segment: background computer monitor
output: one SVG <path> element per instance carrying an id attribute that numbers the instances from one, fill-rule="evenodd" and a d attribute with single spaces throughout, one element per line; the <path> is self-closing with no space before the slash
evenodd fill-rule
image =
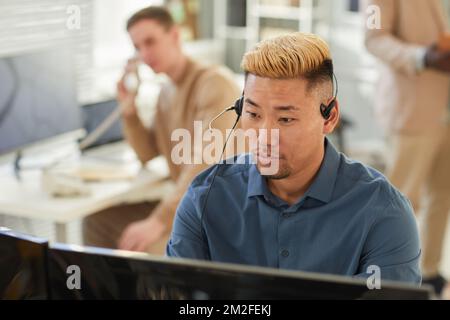
<path id="1" fill-rule="evenodd" d="M 88 135 L 101 125 L 104 120 L 112 113 L 118 108 L 118 103 L 116 99 L 109 99 L 111 100 L 102 101 L 94 103 L 83 105 L 82 109 L 83 115 L 83 126 L 87 134 Z M 118 117 L 106 131 L 99 136 L 87 149 L 96 147 L 113 142 L 123 140 L 122 122 L 121 117 Z"/>
<path id="2" fill-rule="evenodd" d="M 21 235 L 0 227 L 0 299 L 49 299 L 47 268 L 47 256 L 48 244 L 46 240 L 41 239 L 29 236 Z"/>
<path id="3" fill-rule="evenodd" d="M 36 142 L 50 138 L 82 128 L 81 109 L 77 102 L 76 89 L 76 80 L 72 55 L 72 49 L 57 47 L 14 56 L 0 57 L 0 154 L 2 154 L 26 147 Z"/>
<path id="4" fill-rule="evenodd" d="M 369 290 L 365 281 L 338 276 L 324 275 L 236 265 L 222 264 L 198 261 L 152 257 L 144 254 L 136 254 L 113 250 L 82 247 L 76 248 L 65 245 L 56 245 L 49 248 L 49 283 L 53 299 L 430 299 L 430 288 L 422 288 L 396 283 L 382 282 L 382 290 Z M 73 264 L 80 268 L 80 290 L 69 290 L 66 284 L 68 276 L 67 268 Z"/>

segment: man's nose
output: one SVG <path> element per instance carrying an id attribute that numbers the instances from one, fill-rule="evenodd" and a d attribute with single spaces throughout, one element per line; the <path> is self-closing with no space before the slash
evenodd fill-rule
<path id="1" fill-rule="evenodd" d="M 278 148 L 279 144 L 279 129 L 272 125 L 272 123 L 268 121 L 265 121 L 260 127 L 257 134 L 258 138 L 258 144 L 261 149 L 265 149 L 269 151 L 269 153 L 271 149 Z"/>

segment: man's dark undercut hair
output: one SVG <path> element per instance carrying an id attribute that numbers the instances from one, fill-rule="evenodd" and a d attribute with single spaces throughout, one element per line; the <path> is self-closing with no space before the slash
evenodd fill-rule
<path id="1" fill-rule="evenodd" d="M 323 61 L 323 62 L 318 68 L 308 72 L 303 75 L 303 76 L 307 81 L 308 79 L 308 85 L 309 89 L 313 88 L 317 85 L 330 81 L 333 83 L 334 72 L 333 67 L 333 63 L 331 59 L 327 59 Z"/>

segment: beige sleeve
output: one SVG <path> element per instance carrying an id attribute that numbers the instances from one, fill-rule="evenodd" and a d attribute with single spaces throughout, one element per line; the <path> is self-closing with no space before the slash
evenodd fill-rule
<path id="1" fill-rule="evenodd" d="M 399 14 L 398 9 L 398 4 L 397 0 L 363 0 L 364 4 L 363 9 L 365 13 L 365 21 L 371 21 L 373 15 L 376 11 L 370 10 L 369 6 L 376 6 L 379 10 L 381 22 L 381 28 L 372 28 L 365 23 L 365 45 L 368 51 L 383 62 L 395 69 L 406 74 L 413 75 L 419 72 L 418 61 L 423 55 L 424 46 L 408 43 L 397 37 L 394 32 L 394 28 Z"/>
<path id="2" fill-rule="evenodd" d="M 208 125 L 212 118 L 226 108 L 234 104 L 235 100 L 239 97 L 240 91 L 231 76 L 227 77 L 221 74 L 216 73 L 210 74 L 202 75 L 202 79 L 199 79 L 198 87 L 197 104 L 195 120 L 203 122 L 203 130 L 207 130 Z M 175 190 L 171 194 L 164 198 L 160 204 L 153 213 L 159 215 L 172 225 L 173 220 L 178 205 L 193 179 L 202 171 L 211 165 L 202 162 L 202 164 L 193 164 L 185 165 L 176 183 Z M 213 123 L 213 127 L 221 130 L 223 136 L 227 128 L 231 129 L 236 119 L 236 114 L 233 112 L 228 112 L 222 116 Z"/>
<path id="3" fill-rule="evenodd" d="M 123 120 L 123 130 L 125 138 L 135 152 L 141 163 L 144 164 L 160 154 L 159 153 L 156 142 L 155 135 L 154 123 L 147 129 L 137 115 L 136 117 L 128 118 Z"/>

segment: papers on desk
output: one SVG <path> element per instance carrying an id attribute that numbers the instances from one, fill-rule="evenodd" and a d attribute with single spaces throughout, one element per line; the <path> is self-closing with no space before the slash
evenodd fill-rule
<path id="1" fill-rule="evenodd" d="M 91 195 L 91 189 L 80 179 L 76 177 L 60 173 L 49 171 L 43 171 L 41 177 L 41 186 L 43 190 L 53 197 L 83 197 Z"/>
<path id="2" fill-rule="evenodd" d="M 93 165 L 81 165 L 67 171 L 66 174 L 79 178 L 84 181 L 88 182 L 95 181 L 125 180 L 133 180 L 137 175 L 139 170 L 140 169 L 132 166 L 127 166 L 99 164 Z"/>
<path id="3" fill-rule="evenodd" d="M 43 171 L 41 177 L 41 186 L 47 193 L 54 197 L 85 197 L 92 195 L 91 184 L 96 182 L 101 183 L 128 181 L 135 179 L 138 174 L 139 166 L 129 165 L 118 165 L 103 163 L 81 163 L 63 168 L 55 168 Z"/>

